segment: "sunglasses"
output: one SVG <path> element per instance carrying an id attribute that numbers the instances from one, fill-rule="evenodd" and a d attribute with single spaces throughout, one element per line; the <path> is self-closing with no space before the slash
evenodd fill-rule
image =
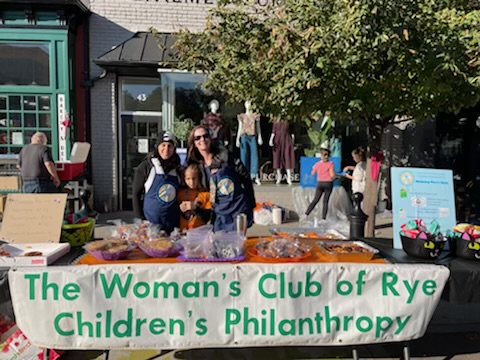
<path id="1" fill-rule="evenodd" d="M 206 133 L 207 134 L 199 135 L 194 137 L 194 140 L 197 141 L 201 140 L 203 138 L 205 140 L 210 139 L 210 135 Z"/>

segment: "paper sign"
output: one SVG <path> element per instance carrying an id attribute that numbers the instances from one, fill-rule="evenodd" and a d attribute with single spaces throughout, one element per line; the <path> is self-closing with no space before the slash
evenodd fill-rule
<path id="1" fill-rule="evenodd" d="M 147 153 L 149 152 L 148 139 L 138 139 L 138 152 L 141 153 Z"/>
<path id="2" fill-rule="evenodd" d="M 392 198 L 393 224 L 394 247 L 402 249 L 400 234 L 401 226 L 411 220 L 418 219 L 423 219 L 427 226 L 431 221 L 436 220 L 440 226 L 440 231 L 444 234 L 456 225 L 454 193 L 453 182 L 453 174 L 451 170 L 444 170 L 421 168 L 391 168 Z"/>
<path id="3" fill-rule="evenodd" d="M 22 141 L 24 140 L 22 132 L 12 132 L 12 145 L 23 145 L 24 142 Z"/>
<path id="4" fill-rule="evenodd" d="M 61 228 L 63 220 L 67 196 L 65 192 L 55 194 L 8 194 L 0 234 L 0 240 L 6 241 L 10 243 L 58 243 L 60 239 Z"/>

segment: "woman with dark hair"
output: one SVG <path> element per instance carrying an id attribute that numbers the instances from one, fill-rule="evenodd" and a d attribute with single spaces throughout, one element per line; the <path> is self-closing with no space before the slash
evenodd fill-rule
<path id="1" fill-rule="evenodd" d="M 180 158 L 175 150 L 176 144 L 176 138 L 174 134 L 170 132 L 165 132 L 158 137 L 154 150 L 139 164 L 136 169 L 133 184 L 133 209 L 136 217 L 150 221 L 151 223 L 160 225 L 161 229 L 169 233 L 175 228 L 179 226 L 179 207 L 177 201 L 177 194 L 179 187 L 181 176 Z"/>
<path id="2" fill-rule="evenodd" d="M 237 215 L 244 213 L 247 218 L 247 228 L 253 224 L 253 210 L 255 206 L 255 198 L 252 184 L 249 173 L 240 160 L 232 157 L 225 148 L 221 149 L 213 144 L 208 130 L 205 126 L 199 125 L 194 128 L 189 135 L 188 142 L 187 163 L 192 164 L 199 164 L 202 171 L 202 183 L 204 187 L 210 188 L 210 199 L 213 209 L 213 217 L 212 222 L 214 226 L 214 231 L 222 230 L 229 231 L 234 231 L 236 227 L 235 219 Z"/>
<path id="3" fill-rule="evenodd" d="M 352 151 L 352 157 L 356 164 L 355 166 L 347 166 L 344 168 L 344 172 L 353 171 L 352 175 L 348 174 L 344 176 L 352 181 L 352 194 L 359 192 L 363 194 L 365 188 L 366 180 L 366 150 L 362 147 L 358 147 Z"/>

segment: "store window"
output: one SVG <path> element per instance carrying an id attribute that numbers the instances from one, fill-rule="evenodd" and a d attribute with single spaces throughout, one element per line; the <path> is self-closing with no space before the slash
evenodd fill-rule
<path id="1" fill-rule="evenodd" d="M 37 131 L 41 131 L 45 133 L 50 141 L 52 140 L 52 125 L 51 96 L 45 95 L 24 94 L 22 95 L 0 95 L 0 154 L 17 154 L 25 144 L 29 144 L 31 136 Z"/>
<path id="2" fill-rule="evenodd" d="M 173 122 L 177 119 L 191 118 L 197 125 L 203 119 L 203 115 L 208 103 L 208 97 L 200 86 L 204 82 L 205 76 L 200 74 L 191 74 L 166 72 L 161 74 L 162 83 L 165 89 L 163 99 L 163 128 L 173 128 Z"/>
<path id="3" fill-rule="evenodd" d="M 30 43 L 10 42 L 8 43 L 0 43 L 0 85 L 17 86 L 50 86 L 50 57 L 49 44 L 41 43 Z"/>
<path id="4" fill-rule="evenodd" d="M 131 112 L 136 111 L 146 111 L 161 112 L 162 104 L 162 92 L 160 79 L 149 80 L 149 79 L 125 79 L 121 81 L 122 111 L 127 111 Z"/>

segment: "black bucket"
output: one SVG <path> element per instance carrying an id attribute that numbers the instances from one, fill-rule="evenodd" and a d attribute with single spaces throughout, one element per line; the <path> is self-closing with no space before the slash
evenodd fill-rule
<path id="1" fill-rule="evenodd" d="M 446 240 L 441 236 L 438 238 L 432 235 L 427 235 L 424 232 L 423 235 L 426 235 L 426 238 L 419 238 L 418 234 L 414 239 L 404 235 L 400 235 L 402 243 L 403 250 L 410 256 L 424 259 L 434 259 L 438 257 L 445 246 Z"/>
<path id="2" fill-rule="evenodd" d="M 475 240 L 470 234 L 464 233 L 461 238 L 455 238 L 456 246 L 456 255 L 462 259 L 473 260 L 480 260 L 480 243 L 475 241 Z"/>

